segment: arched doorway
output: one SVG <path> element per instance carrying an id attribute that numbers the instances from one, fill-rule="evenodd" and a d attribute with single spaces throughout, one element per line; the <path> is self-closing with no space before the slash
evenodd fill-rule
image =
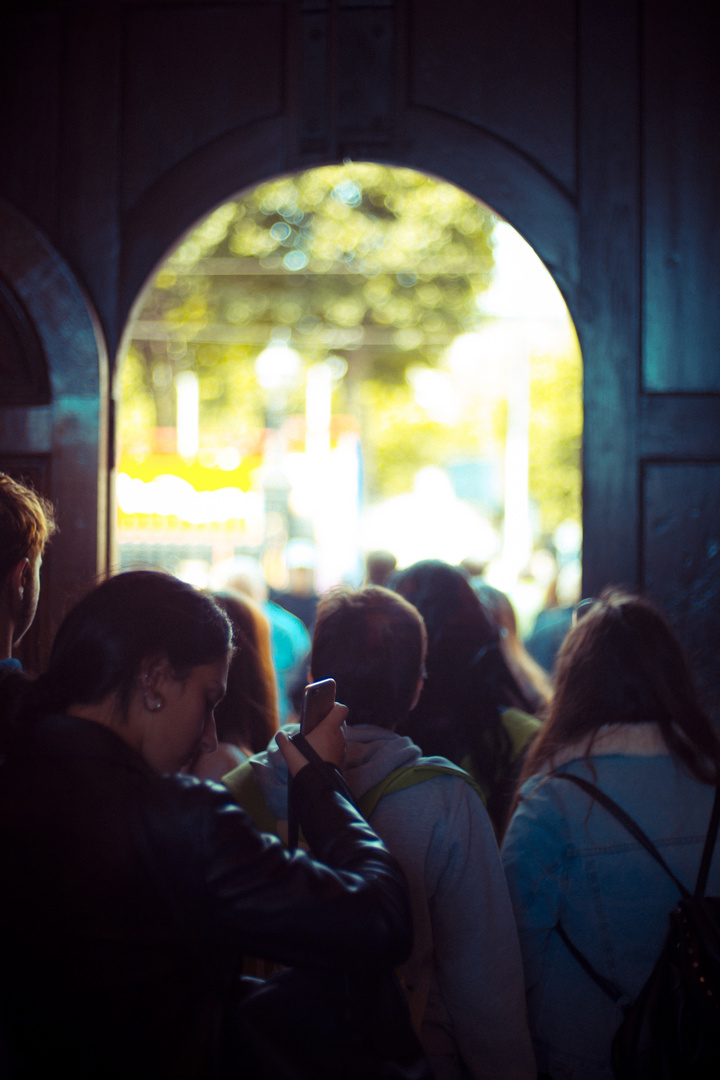
<path id="1" fill-rule="evenodd" d="M 488 562 L 500 552 L 499 584 L 516 587 L 533 551 L 564 521 L 579 525 L 580 362 L 576 339 L 558 291 L 534 255 L 509 225 L 460 190 L 409 170 L 395 171 L 405 182 L 387 186 L 393 170 L 367 163 L 315 170 L 269 183 L 217 209 L 189 234 L 165 263 L 137 306 L 138 317 L 125 331 L 131 343 L 123 376 L 127 393 L 136 395 L 136 463 L 121 462 L 121 499 L 125 499 L 124 525 L 134 518 L 133 540 L 123 547 L 123 565 L 131 563 L 132 542 L 140 559 L 168 558 L 151 542 L 149 509 L 175 508 L 177 548 L 202 518 L 195 485 L 245 493 L 228 529 L 205 533 L 209 544 L 185 543 L 186 554 L 206 562 L 239 549 L 262 553 L 271 575 L 282 572 L 280 550 L 289 539 L 312 539 L 301 510 L 288 516 L 288 500 L 310 506 L 317 491 L 307 470 L 318 476 L 325 467 L 317 448 L 332 435 L 313 427 L 308 385 L 314 381 L 317 401 L 337 383 L 334 443 L 352 444 L 353 430 L 340 431 L 342 415 L 366 431 L 384 396 L 391 400 L 383 427 L 387 453 L 383 466 L 365 452 L 365 497 L 377 503 L 406 496 L 423 467 L 437 466 L 433 499 L 452 496 L 443 514 L 432 514 L 414 524 L 417 542 L 431 519 L 450 522 L 451 505 L 461 503 L 475 514 L 453 528 L 468 531 L 467 546 L 408 547 L 418 554 Z M 230 393 L 226 367 L 233 357 L 250 407 L 236 410 L 235 424 L 250 434 L 244 441 L 224 432 L 225 445 L 201 445 L 196 419 L 180 424 L 173 421 L 195 394 L 206 403 L 205 414 L 223 412 L 211 402 Z M 527 499 L 532 355 L 535 359 L 535 458 L 566 430 L 564 480 L 553 483 L 553 452 L 534 467 L 535 491 L 545 483 L 545 520 L 532 521 Z M 370 529 L 375 543 L 355 535 L 355 558 L 324 558 L 320 585 L 357 574 L 362 547 L 383 546 L 379 511 Z M 260 430 L 276 436 L 296 418 L 292 467 L 279 468 L 264 455 Z M 512 272 L 544 282 L 544 299 L 528 294 L 516 311 L 526 322 L 512 324 Z M 551 357 L 560 350 L 567 370 L 554 403 L 565 405 L 564 426 L 553 412 Z M 348 452 L 345 479 L 328 501 L 336 508 L 357 479 L 357 451 Z M 496 551 L 471 533 L 503 525 L 504 507 L 512 507 L 511 522 L 501 529 Z M 504 281 L 490 288 L 497 237 L 503 237 Z M 175 504 L 168 485 L 158 486 L 157 467 L 170 474 L 172 453 L 176 461 Z M 549 325 L 564 324 L 565 342 L 547 344 Z M 492 428 L 501 428 L 502 454 L 491 454 Z M 259 505 L 270 506 L 271 522 L 253 523 Z M 564 484 L 564 510 L 546 506 Z M 275 486 L 248 475 L 262 465 Z M 345 523 L 360 517 L 357 504 L 344 507 Z M 455 430 L 456 443 L 449 451 L 439 433 Z M 482 447 L 467 436 L 472 429 L 486 429 Z M 305 473 L 292 488 L 288 468 Z M 564 560 L 578 556 L 565 538 Z M 376 383 L 375 402 L 368 402 L 367 385 Z M 395 508 L 406 520 L 411 501 Z M 253 431 L 252 412 L 266 414 Z M 164 447 L 165 465 L 153 459 Z M 407 419 L 413 408 L 424 421 Z"/>

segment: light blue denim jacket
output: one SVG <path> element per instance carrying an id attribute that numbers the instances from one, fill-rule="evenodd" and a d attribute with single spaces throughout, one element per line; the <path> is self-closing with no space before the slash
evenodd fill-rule
<path id="1" fill-rule="evenodd" d="M 555 1080 L 612 1080 L 610 1053 L 612 1038 L 622 1019 L 622 1006 L 634 1000 L 652 970 L 668 929 L 668 915 L 679 899 L 678 890 L 660 866 L 609 813 L 575 785 L 545 774 L 527 780 L 503 843 L 502 856 L 518 928 L 525 972 L 528 1015 L 539 1071 L 548 1071 Z M 694 888 L 715 790 L 695 780 L 670 757 L 655 725 L 607 726 L 586 758 L 584 745 L 566 752 L 556 768 L 588 778 L 624 808 L 653 841 L 674 873 L 691 892 Z M 554 929 L 559 919 L 571 940 L 599 971 L 624 991 L 624 997 L 615 1005 L 583 970 Z M 720 896 L 720 842 L 712 863 L 706 894 Z"/>

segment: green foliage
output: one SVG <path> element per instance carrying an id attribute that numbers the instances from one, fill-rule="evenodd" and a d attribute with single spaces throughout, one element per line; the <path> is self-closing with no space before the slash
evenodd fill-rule
<path id="1" fill-rule="evenodd" d="M 531 496 L 541 509 L 542 530 L 549 534 L 566 519 L 581 521 L 581 478 L 580 474 L 583 416 L 582 391 L 582 368 L 580 351 L 573 333 L 571 342 L 565 350 L 532 357 L 530 398 L 531 403 L 529 488 Z"/>
<path id="2" fill-rule="evenodd" d="M 162 365 L 198 370 L 201 381 L 224 384 L 217 395 L 201 388 L 201 400 L 230 405 L 233 392 L 225 383 L 244 367 L 250 370 L 255 358 L 280 331 L 309 364 L 335 352 L 347 359 L 349 379 L 370 379 L 384 385 L 402 386 L 408 364 L 434 362 L 456 334 L 477 323 L 476 296 L 489 284 L 493 268 L 492 235 L 495 219 L 487 209 L 456 188 L 412 171 L 368 163 L 322 168 L 262 185 L 244 197 L 221 206 L 187 236 L 162 268 L 146 298 L 134 347 L 149 371 L 144 384 L 155 397 L 159 424 L 168 422 L 162 398 Z M 232 366 L 218 362 L 230 349 L 206 347 L 214 342 L 232 346 Z M 142 340 L 142 325 L 152 326 L 160 340 Z M 248 385 L 256 412 L 262 409 L 259 390 Z M 174 339 L 168 348 L 160 323 Z M 152 379 L 159 362 L 161 378 Z"/>
<path id="3" fill-rule="evenodd" d="M 143 447 L 151 427 L 175 425 L 174 374 L 192 368 L 199 377 L 201 430 L 212 431 L 217 446 L 234 445 L 241 453 L 252 452 L 271 405 L 256 376 L 255 360 L 270 343 L 284 341 L 299 353 L 304 367 L 335 354 L 347 363 L 347 375 L 335 390 L 333 409 L 355 414 L 361 424 L 367 497 L 375 501 L 410 489 L 415 472 L 425 465 L 501 455 L 506 415 L 504 401 L 479 386 L 460 389 L 461 400 L 452 419 L 442 419 L 420 404 L 411 385 L 413 371 L 444 370 L 446 349 L 457 336 L 481 326 L 477 300 L 492 279 L 494 215 L 458 188 L 410 170 L 355 163 L 318 169 L 272 181 L 218 208 L 186 236 L 164 265 L 146 295 L 131 348 L 122 365 L 121 443 Z M 530 494 L 541 504 L 544 527 L 550 529 L 566 517 L 579 517 L 580 497 L 578 467 L 582 418 L 578 352 L 539 358 L 533 361 Z M 303 371 L 283 389 L 282 413 L 303 413 Z"/>

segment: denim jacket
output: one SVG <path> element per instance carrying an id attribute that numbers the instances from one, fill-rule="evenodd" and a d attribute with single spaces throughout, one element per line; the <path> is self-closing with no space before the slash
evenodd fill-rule
<path id="1" fill-rule="evenodd" d="M 610 1053 L 612 1039 L 622 1019 L 622 1007 L 635 999 L 654 966 L 668 928 L 668 915 L 679 899 L 677 888 L 659 865 L 609 813 L 575 785 L 544 773 L 527 780 L 503 843 L 502 854 L 519 933 L 525 973 L 528 1014 L 539 1070 L 548 1072 L 556 1080 L 612 1080 Z M 648 835 L 678 878 L 693 891 L 713 803 L 714 789 L 699 782 L 671 757 L 655 724 L 605 726 L 591 749 L 579 744 L 554 761 L 556 769 L 588 778 L 626 810 Z M 615 1005 L 578 964 L 554 928 L 558 922 L 594 967 L 624 991 Z M 720 843 L 711 866 L 706 894 L 720 896 Z"/>

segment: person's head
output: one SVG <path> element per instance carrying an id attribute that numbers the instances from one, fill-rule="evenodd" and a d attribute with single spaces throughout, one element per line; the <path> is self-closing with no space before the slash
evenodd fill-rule
<path id="1" fill-rule="evenodd" d="M 556 662 L 555 691 L 543 731 L 529 755 L 523 772 L 525 777 L 551 763 L 555 754 L 570 745 L 585 742 L 589 750 L 601 725 L 656 723 L 670 751 L 700 779 L 714 781 L 720 765 L 720 742 L 699 703 L 690 670 L 679 643 L 662 614 L 645 598 L 614 588 L 605 589 L 599 599 L 583 603 L 561 647 Z"/>
<path id="2" fill-rule="evenodd" d="M 512 750 L 510 740 L 501 724 L 500 708 L 512 705 L 527 708 L 528 704 L 511 673 L 499 648 L 499 633 L 493 621 L 476 596 L 471 585 L 461 570 L 439 560 L 423 560 L 399 572 L 394 581 L 395 590 L 417 607 L 424 620 L 428 635 L 427 680 L 418 707 L 402 730 L 416 740 L 426 754 L 442 754 L 457 762 L 470 754 L 474 774 L 489 792 L 507 770 Z"/>
<path id="3" fill-rule="evenodd" d="M 235 649 L 230 665 L 226 695 L 215 711 L 218 739 L 238 746 L 244 753 L 258 753 L 265 749 L 279 727 L 276 680 L 271 653 L 269 624 L 259 607 L 243 594 L 228 591 L 213 594 L 213 599 L 226 612 L 232 623 Z"/>
<path id="4" fill-rule="evenodd" d="M 55 528 L 52 506 L 47 500 L 25 485 L 0 472 L 0 580 L 2 615 L 10 622 L 12 643 L 18 644 L 31 624 L 36 611 L 39 594 L 39 575 L 43 551 Z"/>
<path id="5" fill-rule="evenodd" d="M 519 637 L 515 611 L 511 601 L 506 594 L 483 581 L 474 581 L 471 586 L 485 609 L 492 617 L 501 634 L 500 644 L 507 662 L 518 684 L 534 710 L 546 704 L 552 694 L 552 683 L 549 677 L 530 655 Z"/>
<path id="6" fill-rule="evenodd" d="M 151 571 L 134 571 L 109 578 L 86 595 L 66 616 L 55 639 L 46 671 L 31 687 L 36 709 L 61 713 L 70 712 L 93 719 L 101 715 L 112 716 L 113 725 L 157 771 L 176 771 L 202 749 L 214 749 L 216 744 L 213 709 L 224 693 L 232 636 L 231 624 L 223 611 L 207 596 L 170 575 Z"/>
<path id="7" fill-rule="evenodd" d="M 228 590 L 233 593 L 240 593 L 247 596 L 257 604 L 262 605 L 268 598 L 268 587 L 264 572 L 258 559 L 248 555 L 241 555 L 224 560 L 216 564 L 213 568 L 210 575 L 210 586 L 214 591 L 223 592 Z"/>
<path id="8" fill-rule="evenodd" d="M 497 642 L 498 634 L 493 622 L 477 599 L 469 582 L 461 570 L 440 560 L 429 559 L 420 561 L 397 573 L 393 583 L 394 589 L 419 610 L 424 620 L 428 636 L 428 675 L 441 664 L 452 661 L 461 652 L 463 665 L 470 655 Z"/>
<path id="9" fill-rule="evenodd" d="M 348 724 L 368 724 L 393 729 L 402 721 L 415 704 L 422 688 L 425 634 L 421 617 L 413 606 L 391 591 L 379 586 L 370 586 L 357 591 L 342 587 L 327 593 L 319 603 L 313 638 L 310 663 L 313 679 L 334 678 L 337 685 L 336 698 L 349 708 Z"/>
<path id="10" fill-rule="evenodd" d="M 388 550 L 380 549 L 369 552 L 366 557 L 365 570 L 366 585 L 374 585 L 387 586 L 397 566 L 397 557 Z"/>
<path id="11" fill-rule="evenodd" d="M 288 577 L 288 591 L 298 596 L 311 596 L 315 594 L 315 579 L 317 555 L 314 544 L 310 540 L 294 539 L 287 544 L 285 551 L 285 561 Z"/>

